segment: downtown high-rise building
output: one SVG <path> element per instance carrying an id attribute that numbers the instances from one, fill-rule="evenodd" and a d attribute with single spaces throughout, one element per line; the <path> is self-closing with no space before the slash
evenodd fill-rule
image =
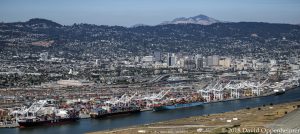
<path id="1" fill-rule="evenodd" d="M 219 56 L 218 55 L 214 55 L 212 56 L 208 56 L 207 59 L 207 65 L 210 66 L 218 66 L 219 64 Z"/>
<path id="2" fill-rule="evenodd" d="M 170 54 L 169 52 L 167 58 L 167 63 L 169 67 L 172 67 L 176 65 L 176 57 L 174 53 Z"/>
<path id="3" fill-rule="evenodd" d="M 184 61 L 184 67 L 189 70 L 195 69 L 196 68 L 196 64 L 195 60 L 191 57 L 187 57 Z"/>
<path id="4" fill-rule="evenodd" d="M 203 68 L 204 64 L 203 66 L 203 59 L 202 55 L 198 54 L 195 56 L 195 59 L 196 69 L 198 69 L 198 70 L 202 68 Z"/>
<path id="5" fill-rule="evenodd" d="M 156 62 L 158 62 L 162 61 L 162 57 L 161 52 L 157 51 L 154 51 L 153 56 Z"/>

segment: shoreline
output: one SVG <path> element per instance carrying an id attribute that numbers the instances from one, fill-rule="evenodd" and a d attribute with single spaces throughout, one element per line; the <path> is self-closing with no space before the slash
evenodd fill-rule
<path id="1" fill-rule="evenodd" d="M 204 102 L 203 105 L 213 104 L 214 103 L 227 102 L 231 101 L 244 100 L 250 99 L 261 98 L 271 96 L 277 94 L 274 92 L 270 92 L 272 93 L 263 94 L 259 96 L 251 96 L 239 98 L 229 99 L 219 100 L 207 102 Z M 15 128 L 19 126 L 16 124 L 8 124 L 6 125 L 0 125 L 0 128 Z M 293 90 L 295 90 L 300 87 L 300 86 L 296 86 L 298 87 L 292 87 L 285 91 L 285 92 L 289 92 Z M 153 111 L 153 109 L 142 109 L 141 112 L 148 111 Z M 89 115 L 88 117 L 80 118 L 81 119 L 91 118 Z"/>
<path id="2" fill-rule="evenodd" d="M 87 134 L 92 134 L 115 133 L 127 134 L 138 133 L 199 133 L 200 131 L 204 133 L 220 133 L 225 131 L 228 132 L 239 131 L 237 130 L 245 129 L 249 130 L 257 128 L 258 129 L 270 129 L 266 126 L 287 115 L 288 115 L 294 111 L 299 110 L 300 106 L 300 100 L 296 101 L 279 104 L 273 105 L 263 105 L 258 107 L 242 109 L 234 111 L 222 113 L 213 114 L 201 116 L 194 116 L 190 117 L 159 122 L 141 125 L 138 125 L 125 128 L 118 128 L 110 130 L 99 131 L 91 132 L 87 132 Z"/>

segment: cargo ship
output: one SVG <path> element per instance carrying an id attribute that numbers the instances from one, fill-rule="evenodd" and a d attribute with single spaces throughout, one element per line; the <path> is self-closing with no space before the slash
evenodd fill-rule
<path id="1" fill-rule="evenodd" d="M 189 103 L 180 103 L 172 105 L 166 105 L 155 107 L 152 109 L 155 111 L 167 110 L 171 110 L 175 109 L 184 108 L 198 106 L 203 105 L 204 102 L 193 102 Z"/>
<path id="2" fill-rule="evenodd" d="M 94 111 L 90 113 L 91 118 L 103 118 L 112 116 L 121 115 L 125 115 L 134 113 L 138 113 L 141 112 L 141 108 L 137 106 L 103 106 L 103 107 L 96 109 L 92 110 Z"/>
<path id="3" fill-rule="evenodd" d="M 59 109 L 56 104 L 54 100 L 38 100 L 40 101 L 35 102 L 28 108 L 23 111 L 20 111 L 21 114 L 17 116 L 17 121 L 19 125 L 20 128 L 32 127 L 37 126 L 44 126 L 59 125 L 71 122 L 77 121 L 79 118 L 79 112 L 72 108 L 64 109 Z"/>
<path id="4" fill-rule="evenodd" d="M 45 118 L 33 117 L 28 117 L 20 119 L 19 118 L 18 123 L 20 128 L 25 128 L 37 126 L 45 126 L 60 125 L 73 122 L 77 121 L 80 118 L 78 117 L 59 118 L 55 118 L 49 119 Z"/>

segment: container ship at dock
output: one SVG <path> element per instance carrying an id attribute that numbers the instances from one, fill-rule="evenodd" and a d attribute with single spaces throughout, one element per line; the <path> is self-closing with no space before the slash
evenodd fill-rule
<path id="1" fill-rule="evenodd" d="M 79 118 L 79 112 L 72 108 L 62 109 L 58 108 L 54 100 L 40 100 L 36 102 L 35 102 L 28 108 L 24 110 L 16 112 L 16 114 L 18 114 L 17 118 L 17 122 L 18 122 L 20 128 L 34 127 L 37 126 L 45 126 L 60 125 L 77 121 Z"/>
<path id="2" fill-rule="evenodd" d="M 62 118 L 46 119 L 34 117 L 28 117 L 30 118 L 25 118 L 18 120 L 19 127 L 21 128 L 25 128 L 39 126 L 46 126 L 61 125 L 74 122 L 78 120 L 80 118 L 74 117 L 76 118 Z"/>
<path id="3" fill-rule="evenodd" d="M 94 108 L 93 109 L 91 113 L 90 111 L 90 117 L 93 118 L 102 118 L 121 115 L 126 115 L 134 113 L 138 113 L 141 112 L 141 108 L 136 102 L 132 100 L 135 96 L 136 94 L 132 95 L 134 96 L 129 97 L 125 94 L 119 98 L 113 98 L 110 100 L 106 101 L 103 103 L 101 103 Z"/>
<path id="4" fill-rule="evenodd" d="M 108 106 L 104 106 L 100 108 L 93 110 L 95 111 L 90 113 L 91 118 L 102 118 L 121 115 L 126 115 L 136 113 L 142 112 L 141 111 L 140 107 L 133 106 L 125 107 L 118 107 L 114 106 L 112 107 Z"/>
<path id="5" fill-rule="evenodd" d="M 186 108 L 191 107 L 200 106 L 204 104 L 204 102 L 193 102 L 189 103 L 180 103 L 172 105 L 167 105 L 155 107 L 152 109 L 155 111 L 170 110 L 182 108 Z"/>
<path id="6" fill-rule="evenodd" d="M 173 95 L 169 94 L 165 96 L 167 98 L 159 102 L 153 106 L 153 111 L 171 110 L 176 109 L 192 107 L 199 106 L 203 105 L 205 100 L 203 98 L 200 94 L 196 93 L 192 93 L 194 94 L 190 94 L 191 97 L 180 97 L 176 95 Z"/>

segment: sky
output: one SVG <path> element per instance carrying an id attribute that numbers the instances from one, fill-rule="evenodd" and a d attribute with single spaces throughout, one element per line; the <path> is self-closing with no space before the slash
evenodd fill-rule
<path id="1" fill-rule="evenodd" d="M 195 16 L 201 14 L 223 21 L 239 22 L 241 21 L 262 22 L 279 23 L 300 24 L 300 0 L 0 0 L 0 22 L 9 22 L 26 21 L 32 18 L 43 18 L 51 20 L 64 25 L 71 25 L 75 23 L 86 23 L 100 25 L 110 25 L 131 26 L 137 24 L 155 25 L 165 21 L 173 20 L 174 18 Z"/>

